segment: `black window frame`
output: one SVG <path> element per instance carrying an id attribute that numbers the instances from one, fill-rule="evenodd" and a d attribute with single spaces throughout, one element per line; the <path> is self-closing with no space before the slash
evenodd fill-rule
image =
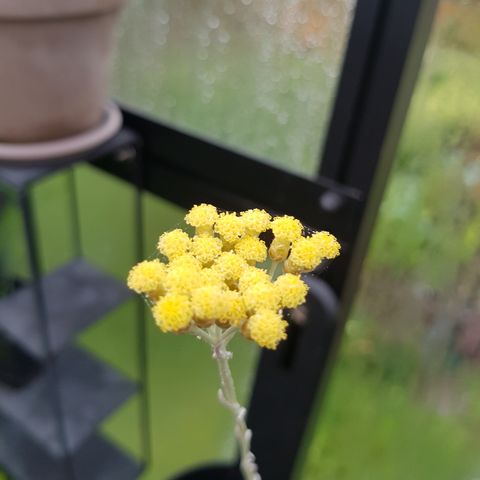
<path id="1" fill-rule="evenodd" d="M 260 206 L 272 212 L 296 215 L 312 229 L 328 229 L 340 238 L 343 250 L 341 257 L 320 277 L 332 293 L 319 294 L 325 304 L 311 310 L 322 318 L 313 318 L 274 352 L 264 351 L 261 355 L 252 392 L 249 422 L 254 433 L 253 449 L 262 468 L 262 477 L 266 480 L 289 479 L 302 460 L 301 447 L 308 435 L 314 408 L 320 405 L 319 396 L 323 395 L 342 333 L 355 293 L 371 233 L 417 76 L 437 6 L 437 0 L 358 0 L 317 177 L 308 179 L 216 142 L 187 132 L 127 107 L 122 107 L 125 126 L 135 131 L 143 140 L 140 179 L 133 164 L 108 157 L 93 164 L 133 184 L 140 182 L 143 189 L 186 208 L 195 203 L 211 202 L 225 209 L 242 209 Z"/>

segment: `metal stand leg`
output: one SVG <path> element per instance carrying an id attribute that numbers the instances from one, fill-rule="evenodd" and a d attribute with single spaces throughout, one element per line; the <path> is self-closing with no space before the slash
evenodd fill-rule
<path id="1" fill-rule="evenodd" d="M 40 262 L 37 248 L 36 231 L 31 203 L 27 191 L 22 191 L 19 195 L 19 202 L 27 244 L 27 254 L 37 309 L 40 333 L 46 355 L 45 367 L 51 372 L 49 390 L 51 393 L 51 402 L 52 410 L 56 423 L 57 437 L 63 448 L 66 460 L 65 464 L 66 476 L 65 478 L 76 479 L 73 459 L 69 448 L 65 425 L 65 421 L 60 392 L 60 381 L 58 367 L 58 363 L 52 351 L 47 309 L 44 291 L 42 287 Z"/>
<path id="2" fill-rule="evenodd" d="M 67 176 L 67 186 L 69 197 L 72 232 L 73 246 L 74 254 L 77 258 L 82 256 L 82 251 L 81 232 L 79 210 L 78 200 L 75 176 L 75 172 L 74 167 L 69 169 Z"/>
<path id="3" fill-rule="evenodd" d="M 138 342 L 137 347 L 138 373 L 140 381 L 140 427 L 142 451 L 144 456 L 145 463 L 150 465 L 151 459 L 151 435 L 150 416 L 149 387 L 148 348 L 148 329 L 145 305 L 144 301 L 140 298 L 136 299 L 137 305 L 137 336 Z M 138 262 L 143 259 L 144 253 L 143 216 L 142 198 L 143 180 L 143 162 L 142 151 L 138 148 L 136 153 L 135 160 L 136 185 L 134 219 L 136 239 L 136 254 Z"/>

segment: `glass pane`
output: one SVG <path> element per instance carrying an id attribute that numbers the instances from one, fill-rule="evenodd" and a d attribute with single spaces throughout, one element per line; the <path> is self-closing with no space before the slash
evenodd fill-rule
<path id="1" fill-rule="evenodd" d="M 432 34 L 402 136 L 394 170 L 376 227 L 363 277 L 363 284 L 347 329 L 340 356 L 309 454 L 302 479 L 369 480 L 425 479 L 440 480 L 472 480 L 480 478 L 480 457 L 478 453 L 478 434 L 480 426 L 480 73 L 480 1 L 442 1 L 439 5 Z"/>
<path id="2" fill-rule="evenodd" d="M 125 13 L 115 65 L 113 94 L 119 99 L 181 127 L 209 137 L 304 174 L 313 175 L 318 167 L 319 148 L 323 140 L 356 0 L 291 0 L 284 2 L 269 0 L 144 0 L 133 2 Z"/>

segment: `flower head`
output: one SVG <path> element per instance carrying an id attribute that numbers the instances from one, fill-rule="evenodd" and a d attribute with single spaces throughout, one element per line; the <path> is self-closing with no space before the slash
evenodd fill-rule
<path id="1" fill-rule="evenodd" d="M 261 309 L 278 310 L 280 306 L 280 296 L 277 290 L 271 282 L 262 282 L 260 283 L 256 283 L 247 288 L 243 293 L 244 302 L 249 311 L 256 311 Z"/>
<path id="2" fill-rule="evenodd" d="M 192 272 L 200 270 L 202 266 L 201 262 L 190 253 L 186 253 L 176 257 L 168 263 L 168 267 L 171 268 L 184 267 L 192 270 Z"/>
<path id="3" fill-rule="evenodd" d="M 221 254 L 222 250 L 222 242 L 219 238 L 206 236 L 196 236 L 192 238 L 191 252 L 203 265 L 210 264 L 217 257 Z"/>
<path id="4" fill-rule="evenodd" d="M 199 284 L 203 286 L 211 285 L 212 286 L 217 286 L 221 288 L 226 288 L 223 275 L 216 269 L 212 268 L 203 268 L 199 274 Z"/>
<path id="5" fill-rule="evenodd" d="M 215 224 L 214 229 L 216 233 L 218 233 L 223 240 L 228 243 L 234 243 L 238 241 L 245 233 L 245 227 L 243 222 L 241 218 L 234 213 L 221 213 L 218 218 Z"/>
<path id="6" fill-rule="evenodd" d="M 290 254 L 285 264 L 285 271 L 291 273 L 299 273 L 311 271 L 317 267 L 324 258 L 335 258 L 339 253 L 340 249 L 340 245 L 334 236 L 326 232 L 319 232 L 309 237 L 301 237 L 293 243 Z"/>
<path id="7" fill-rule="evenodd" d="M 222 318 L 224 314 L 224 304 L 223 300 L 224 296 L 224 291 L 218 286 L 212 285 L 210 286 L 205 286 L 195 289 L 192 293 L 192 305 L 195 321 L 202 326 L 206 326 Z"/>
<path id="8" fill-rule="evenodd" d="M 310 237 L 312 242 L 316 244 L 321 254 L 322 258 L 332 259 L 336 257 L 340 254 L 340 245 L 335 236 L 330 233 L 325 231 L 315 233 Z"/>
<path id="9" fill-rule="evenodd" d="M 166 273 L 165 265 L 157 259 L 153 260 L 141 262 L 133 267 L 130 271 L 128 276 L 127 283 L 128 287 L 138 293 L 150 293 L 162 288 L 164 284 Z"/>
<path id="10" fill-rule="evenodd" d="M 226 281 L 237 281 L 242 273 L 248 265 L 244 259 L 238 255 L 232 252 L 224 252 L 214 261 L 213 268 L 221 274 Z"/>
<path id="11" fill-rule="evenodd" d="M 167 232 L 161 235 L 158 241 L 158 250 L 170 260 L 175 258 L 188 252 L 190 247 L 191 241 L 187 233 L 186 233 L 180 229 L 176 229 L 169 232 Z"/>
<path id="12" fill-rule="evenodd" d="M 174 293 L 168 293 L 165 297 L 161 298 L 154 306 L 152 310 L 155 321 L 158 327 L 164 332 L 178 332 L 187 328 L 191 322 L 192 316 L 192 310 L 188 296 Z"/>
<path id="13" fill-rule="evenodd" d="M 270 283 L 271 279 L 267 272 L 265 270 L 252 266 L 250 266 L 243 270 L 238 282 L 238 287 L 239 291 L 243 292 L 249 287 L 253 285 L 258 284 L 263 282 Z"/>
<path id="14" fill-rule="evenodd" d="M 235 245 L 234 249 L 237 254 L 248 262 L 262 262 L 266 260 L 267 254 L 267 248 L 264 241 L 259 239 L 258 237 L 248 236 L 238 241 Z"/>
<path id="15" fill-rule="evenodd" d="M 290 254 L 285 264 L 285 272 L 299 274 L 297 273 L 308 272 L 316 268 L 320 263 L 322 259 L 322 256 L 316 242 L 312 242 L 311 238 L 302 237 L 293 244 Z"/>
<path id="16" fill-rule="evenodd" d="M 190 210 L 185 217 L 186 223 L 194 227 L 213 226 L 218 217 L 217 209 L 212 205 L 203 203 L 199 205 L 194 205 Z"/>
<path id="17" fill-rule="evenodd" d="M 308 291 L 308 286 L 303 282 L 299 276 L 288 273 L 279 276 L 274 283 L 276 289 L 280 296 L 280 302 L 282 307 L 291 308 L 295 308 L 304 302 Z"/>
<path id="18" fill-rule="evenodd" d="M 237 326 L 241 324 L 247 317 L 246 312 L 244 301 L 240 293 L 236 291 L 227 290 L 223 292 L 223 313 L 219 323 L 225 323 Z"/>
<path id="19" fill-rule="evenodd" d="M 241 212 L 240 214 L 247 232 L 248 234 L 253 235 L 257 235 L 261 233 L 266 231 L 270 226 L 271 215 L 264 210 L 256 209 L 252 209 Z"/>
<path id="20" fill-rule="evenodd" d="M 230 212 L 219 213 L 214 205 L 200 204 L 193 207 L 185 217 L 186 223 L 196 228 L 192 239 L 184 230 L 176 229 L 161 235 L 157 245 L 159 252 L 168 259 L 164 264 L 159 259 L 144 261 L 133 267 L 129 273 L 127 283 L 130 288 L 146 297 L 158 327 L 165 332 L 182 332 L 187 330 L 215 346 L 219 342 L 228 342 L 237 330 L 264 348 L 275 349 L 280 341 L 286 338 L 287 323 L 282 318 L 283 308 L 295 308 L 304 303 L 309 287 L 298 274 L 312 270 L 325 258 L 332 259 L 339 255 L 340 245 L 334 236 L 325 231 L 315 232 L 309 237 L 302 236 L 303 226 L 299 220 L 289 215 L 272 218 L 265 210 L 251 209 L 238 213 Z M 265 261 L 267 257 L 267 244 L 258 236 L 269 229 L 273 232 L 273 238 L 268 248 L 268 254 L 274 262 L 283 262 L 284 273 L 273 281 L 274 267 L 270 274 L 254 265 Z M 229 330 L 222 332 L 217 328 L 207 328 L 215 324 Z"/>
<path id="21" fill-rule="evenodd" d="M 199 285 L 199 278 L 198 274 L 201 270 L 194 270 L 190 267 L 185 265 L 177 265 L 168 267 L 165 282 L 165 286 L 168 292 L 187 294 Z"/>
<path id="22" fill-rule="evenodd" d="M 294 217 L 285 215 L 281 217 L 275 217 L 271 223 L 271 228 L 273 233 L 276 238 L 290 242 L 293 242 L 301 236 L 303 227 L 300 221 Z"/>
<path id="23" fill-rule="evenodd" d="M 269 349 L 276 349 L 280 341 L 287 338 L 286 331 L 288 324 L 278 313 L 270 310 L 260 310 L 248 319 L 245 330 L 248 336 L 260 346 Z"/>

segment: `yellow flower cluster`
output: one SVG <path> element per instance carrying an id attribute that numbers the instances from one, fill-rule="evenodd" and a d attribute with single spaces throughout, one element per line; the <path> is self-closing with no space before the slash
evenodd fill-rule
<path id="1" fill-rule="evenodd" d="M 193 207 L 185 217 L 185 222 L 195 228 L 195 233 L 192 237 L 179 228 L 160 235 L 157 247 L 162 259 L 149 260 L 141 262 L 132 268 L 128 277 L 128 286 L 137 293 L 144 295 L 149 304 L 158 327 L 165 332 L 182 332 L 194 327 L 208 330 L 213 324 L 223 328 L 238 329 L 247 338 L 266 348 L 275 349 L 280 341 L 286 338 L 287 323 L 282 317 L 283 308 L 295 308 L 304 302 L 309 288 L 300 277 L 301 273 L 313 270 L 324 258 L 331 259 L 339 254 L 340 246 L 334 236 L 327 232 L 317 232 L 307 237 L 302 236 L 303 228 L 301 222 L 293 217 L 287 216 L 272 218 L 265 210 L 253 209 L 239 213 L 231 212 L 219 213 L 213 205 L 201 204 Z M 275 278 L 259 265 L 266 261 L 269 256 L 272 262 L 284 262 L 284 273 Z M 273 239 L 268 246 L 259 235 L 271 229 Z"/>

